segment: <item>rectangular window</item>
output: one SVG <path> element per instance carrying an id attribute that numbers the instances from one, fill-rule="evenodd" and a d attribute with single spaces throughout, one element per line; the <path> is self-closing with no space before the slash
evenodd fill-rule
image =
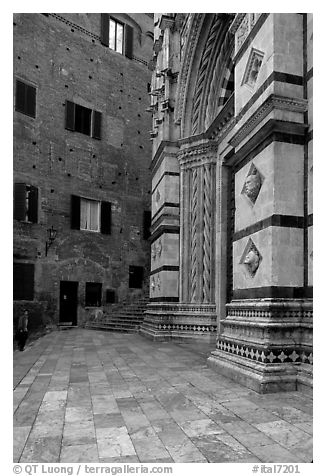
<path id="1" fill-rule="evenodd" d="M 129 288 L 142 288 L 143 278 L 143 267 L 137 266 L 129 266 Z"/>
<path id="2" fill-rule="evenodd" d="M 14 219 L 26 222 L 37 223 L 38 219 L 38 188 L 24 183 L 14 183 Z"/>
<path id="3" fill-rule="evenodd" d="M 72 131 L 79 132 L 97 139 L 101 139 L 101 113 L 99 112 L 74 103 L 70 101 L 66 100 L 66 119 L 65 128 Z"/>
<path id="4" fill-rule="evenodd" d="M 133 29 L 130 25 L 120 22 L 113 18 L 107 13 L 101 13 L 101 43 L 104 45 L 121 54 L 124 54 L 127 58 L 132 59 L 133 57 Z"/>
<path id="5" fill-rule="evenodd" d="M 86 230 L 100 232 L 103 234 L 111 234 L 111 203 L 102 201 L 102 202 L 95 200 L 83 198 L 78 196 L 72 195 L 71 198 L 71 228 L 78 230 Z"/>
<path id="6" fill-rule="evenodd" d="M 85 293 L 85 306 L 93 307 L 97 307 L 101 306 L 102 296 L 101 298 L 102 290 L 102 284 L 100 283 L 86 282 Z"/>
<path id="7" fill-rule="evenodd" d="M 16 91 L 15 110 L 25 114 L 34 118 L 36 114 L 36 88 L 20 80 L 16 80 Z"/>
<path id="8" fill-rule="evenodd" d="M 29 301 L 34 299 L 34 264 L 24 263 L 14 263 L 13 272 L 13 299 L 16 300 L 29 300 Z"/>
<path id="9" fill-rule="evenodd" d="M 94 200 L 90 200 L 82 198 L 80 200 L 80 229 L 83 230 L 96 231 L 96 232 L 100 231 L 100 202 Z"/>
<path id="10" fill-rule="evenodd" d="M 124 27 L 123 25 L 112 18 L 110 18 L 109 25 L 109 47 L 114 50 L 121 54 L 123 53 L 123 37 Z"/>

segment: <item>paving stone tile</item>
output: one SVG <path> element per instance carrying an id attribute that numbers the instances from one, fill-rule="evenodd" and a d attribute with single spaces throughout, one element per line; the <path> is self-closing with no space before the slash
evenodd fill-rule
<path id="1" fill-rule="evenodd" d="M 194 420 L 181 423 L 180 422 L 180 426 L 185 433 L 190 437 L 195 437 L 204 435 L 224 433 L 224 430 L 213 421 L 209 419 L 203 419 L 201 420 Z"/>
<path id="2" fill-rule="evenodd" d="M 50 437 L 29 438 L 28 438 L 23 452 L 20 459 L 20 462 L 29 463 L 42 463 L 40 462 L 50 463 L 59 462 L 59 458 L 61 442 L 61 436 Z"/>
<path id="3" fill-rule="evenodd" d="M 66 401 L 68 392 L 66 391 L 49 391 L 44 394 L 43 402 L 49 402 Z"/>
<path id="4" fill-rule="evenodd" d="M 113 413 L 118 413 L 119 409 L 116 400 L 113 396 L 109 395 L 92 395 L 92 399 L 93 411 L 94 414 Z"/>
<path id="5" fill-rule="evenodd" d="M 94 444 L 96 443 L 96 438 L 94 424 L 91 422 L 79 422 L 77 423 L 65 424 L 63 431 L 63 436 L 62 445 L 67 446 Z"/>
<path id="6" fill-rule="evenodd" d="M 101 458 L 105 458 L 120 457 L 130 455 L 136 455 L 135 449 L 129 436 L 126 427 L 120 428 L 105 428 L 96 429 L 96 433 L 99 456 Z"/>
<path id="7" fill-rule="evenodd" d="M 256 425 L 259 430 L 265 433 L 272 439 L 292 453 L 301 457 L 304 461 L 308 461 L 312 459 L 312 438 L 307 435 L 308 434 L 295 426 L 287 422 L 280 420 L 280 421 L 269 423 L 264 423 Z"/>
<path id="8" fill-rule="evenodd" d="M 31 426 L 24 426 L 20 427 L 14 427 L 13 430 L 13 462 L 19 462 L 20 458 L 31 429 Z"/>
<path id="9" fill-rule="evenodd" d="M 130 435 L 137 454 L 141 462 L 144 462 L 151 458 L 153 459 L 164 458 L 169 458 L 170 455 L 160 439 L 158 437 L 155 432 L 153 428 L 148 427 L 134 432 Z"/>
<path id="10" fill-rule="evenodd" d="M 80 463 L 82 462 L 87 463 L 92 463 L 99 462 L 98 452 L 96 444 L 79 444 L 81 445 L 62 446 L 60 457 L 60 463 Z"/>
<path id="11" fill-rule="evenodd" d="M 65 400 L 61 400 L 45 401 L 43 400 L 39 408 L 39 413 L 45 413 L 57 411 L 62 412 L 64 412 L 66 404 Z"/>
<path id="12" fill-rule="evenodd" d="M 297 463 L 304 462 L 303 459 L 293 454 L 282 446 L 277 444 L 272 444 L 274 445 L 257 446 L 254 448 L 252 448 L 252 453 L 259 458 L 262 462 L 269 463 Z"/>
<path id="13" fill-rule="evenodd" d="M 93 415 L 91 411 L 89 409 L 80 407 L 67 407 L 66 410 L 65 417 L 65 421 L 70 423 L 82 420 L 83 421 L 87 420 L 88 421 L 92 421 L 93 419 Z"/>
<path id="14" fill-rule="evenodd" d="M 204 463 L 208 461 L 203 454 L 188 437 L 179 438 L 178 440 L 171 440 L 171 434 L 166 437 L 166 433 L 163 432 L 158 435 L 170 454 L 175 463 L 190 463 L 199 462 Z"/>
<path id="15" fill-rule="evenodd" d="M 195 445 L 202 452 L 209 462 L 213 463 L 226 462 L 235 462 L 244 459 L 249 460 L 253 454 L 246 449 L 243 445 L 230 435 L 224 434 L 213 434 L 210 435 L 192 438 L 192 441 Z"/>
<path id="16" fill-rule="evenodd" d="M 104 428 L 117 427 L 121 427 L 125 426 L 125 422 L 121 414 L 119 413 L 111 413 L 109 414 L 94 414 L 94 423 L 96 428 Z"/>
<path id="17" fill-rule="evenodd" d="M 36 418 L 30 434 L 31 437 L 36 439 L 37 438 L 42 437 L 61 436 L 62 434 L 64 421 L 62 419 L 46 421 L 40 421 Z"/>
<path id="18" fill-rule="evenodd" d="M 297 421 L 293 422 L 293 425 L 308 433 L 312 435 L 313 433 L 313 422 L 311 421 L 304 421 L 302 422 Z"/>
<path id="19" fill-rule="evenodd" d="M 99 458 L 99 462 L 102 463 L 121 463 L 119 464 L 128 463 L 138 463 L 140 462 L 138 457 L 135 455 L 124 455 L 126 456 L 119 457 L 103 458 Z"/>

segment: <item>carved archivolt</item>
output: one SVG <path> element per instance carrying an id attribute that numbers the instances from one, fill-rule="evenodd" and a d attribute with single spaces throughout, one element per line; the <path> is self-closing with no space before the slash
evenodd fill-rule
<path id="1" fill-rule="evenodd" d="M 178 88 L 175 108 L 174 117 L 174 121 L 179 125 L 184 116 L 186 101 L 186 94 L 190 80 L 190 76 L 189 72 L 191 68 L 196 50 L 196 48 L 200 34 L 201 28 L 206 14 L 200 13 L 198 14 L 190 14 L 188 19 L 189 25 L 187 32 L 182 53 L 182 62 L 180 72 L 178 79 Z"/>

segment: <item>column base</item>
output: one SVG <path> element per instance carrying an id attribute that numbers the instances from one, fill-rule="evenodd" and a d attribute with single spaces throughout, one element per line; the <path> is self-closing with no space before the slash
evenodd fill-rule
<path id="1" fill-rule="evenodd" d="M 140 334 L 154 341 L 166 341 L 171 340 L 186 341 L 190 339 L 195 340 L 209 342 L 216 342 L 217 328 L 215 306 L 206 304 L 201 305 L 197 304 L 154 303 L 148 305 L 145 314 L 145 318 L 140 329 Z"/>
<path id="2" fill-rule="evenodd" d="M 312 388 L 312 302 L 301 300 L 278 300 L 260 300 L 234 301 L 227 305 L 228 316 L 221 323 L 223 330 L 217 337 L 217 347 L 208 359 L 208 365 L 216 369 L 220 373 L 260 393 L 290 391 L 301 389 L 307 392 Z"/>

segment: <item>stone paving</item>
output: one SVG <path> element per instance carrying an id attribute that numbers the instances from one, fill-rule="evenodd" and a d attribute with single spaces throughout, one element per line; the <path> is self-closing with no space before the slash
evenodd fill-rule
<path id="1" fill-rule="evenodd" d="M 212 348 L 207 344 L 154 343 L 136 334 L 112 333 L 81 329 L 52 332 L 27 347 L 24 352 L 14 351 L 14 462 L 58 462 L 67 463 L 90 462 L 110 463 L 117 462 L 184 462 L 188 463 L 251 462 L 272 462 L 279 463 L 310 462 L 312 458 L 312 400 L 310 396 L 297 392 L 260 395 L 218 374 L 206 366 L 206 358 Z"/>

